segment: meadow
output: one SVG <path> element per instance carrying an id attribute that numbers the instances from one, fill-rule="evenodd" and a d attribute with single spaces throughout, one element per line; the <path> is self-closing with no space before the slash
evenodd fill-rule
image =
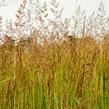
<path id="1" fill-rule="evenodd" d="M 75 38 L 69 39 L 58 44 L 54 43 L 50 43 L 46 41 L 44 42 L 43 46 L 34 42 L 32 38 L 25 39 L 18 42 L 17 46 L 12 43 L 10 39 L 0 46 L 0 109 L 108 109 L 109 105 L 108 100 L 109 102 L 109 88 L 108 90 L 109 84 L 109 57 L 108 53 L 109 49 L 109 35 L 107 34 L 103 41 L 97 42 L 96 40 L 89 36 L 82 38 Z M 25 47 L 28 48 L 26 51 Z"/>
<path id="2" fill-rule="evenodd" d="M 47 19 L 48 14 L 47 10 L 47 6 L 46 2 L 41 8 L 37 1 L 38 7 L 34 3 L 31 5 L 35 7 L 35 11 L 30 11 L 26 10 L 26 0 L 24 0 L 16 14 L 16 20 L 14 23 L 10 20 L 6 22 L 6 31 L 4 35 L 2 27 L 2 17 L 0 17 L 0 109 L 108 109 L 109 107 L 109 53 L 109 21 L 105 14 L 103 3 L 101 2 L 98 9 L 98 13 L 94 13 L 87 18 L 84 11 L 81 11 L 80 6 L 76 11 L 74 15 L 71 20 L 67 19 L 63 21 L 61 19 L 62 10 L 59 10 L 59 4 L 57 0 L 51 0 L 51 11 L 54 16 L 54 20 Z M 34 16 L 32 16 L 34 12 Z M 68 34 L 73 33 L 70 35 Z"/>

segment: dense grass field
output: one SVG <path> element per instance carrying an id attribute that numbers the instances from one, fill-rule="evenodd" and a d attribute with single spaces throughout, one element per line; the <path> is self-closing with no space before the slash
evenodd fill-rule
<path id="1" fill-rule="evenodd" d="M 45 41 L 42 46 L 34 42 L 34 40 L 22 40 L 16 45 L 8 41 L 1 45 L 0 46 L 0 109 L 108 109 L 109 107 L 109 49 L 109 34 L 104 39 L 98 42 L 91 37 L 77 38 L 73 38 L 70 40 L 64 41 L 60 43 L 50 43 Z"/>
<path id="2" fill-rule="evenodd" d="M 48 4 L 48 2 L 43 3 L 40 4 L 39 0 L 22 0 L 18 10 L 16 10 L 15 17 L 15 21 L 9 17 L 5 22 L 3 16 L 0 16 L 0 109 L 109 109 L 109 18 L 106 14 L 105 7 L 102 0 L 98 6 L 98 11 L 93 12 L 90 16 L 86 16 L 85 10 L 81 10 L 80 6 L 76 8 L 74 14 L 71 18 L 65 18 L 63 21 L 62 19 L 64 7 L 61 8 L 61 3 L 57 0 L 51 0 Z M 51 17 L 53 14 L 53 20 Z M 6 0 L 2 0 L 3 2 Z M 73 10 L 73 4 L 72 7 Z"/>

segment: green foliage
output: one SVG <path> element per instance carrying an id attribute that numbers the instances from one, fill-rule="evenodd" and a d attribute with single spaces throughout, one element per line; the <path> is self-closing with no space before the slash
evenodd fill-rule
<path id="1" fill-rule="evenodd" d="M 5 43 L 0 46 L 0 109 L 99 109 L 97 108 L 103 109 L 107 109 L 109 105 L 108 101 L 109 99 L 108 86 L 109 80 L 108 61 L 109 63 L 108 49 L 108 45 L 109 41 L 107 36 L 105 39 L 100 42 L 96 42 L 93 38 L 89 37 L 85 37 L 80 39 L 78 38 L 72 38 L 72 40 L 64 41 L 61 43 L 57 44 L 46 42 L 41 46 L 33 42 L 28 44 L 24 40 L 20 41 L 16 46 L 12 43 Z M 25 50 L 26 47 L 30 50 Z"/>

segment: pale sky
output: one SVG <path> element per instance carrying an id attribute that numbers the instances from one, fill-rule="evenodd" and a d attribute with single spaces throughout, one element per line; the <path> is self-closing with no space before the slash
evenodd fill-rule
<path id="1" fill-rule="evenodd" d="M 5 18 L 9 18 L 13 16 L 18 8 L 19 8 L 20 2 L 22 0 L 5 0 L 7 4 L 7 6 L 2 7 L 1 5 L 0 10 L 0 16 L 3 16 Z M 0 0 L 0 4 L 1 2 L 3 0 Z M 5 4 L 5 3 L 4 2 L 4 4 Z"/>
<path id="2" fill-rule="evenodd" d="M 65 17 L 70 18 L 73 14 L 77 6 L 78 7 L 80 5 L 81 5 L 81 9 L 86 10 L 86 14 L 89 15 L 94 11 L 96 11 L 99 3 L 101 0 L 66 0 L 61 0 L 61 6 L 65 8 L 64 9 L 62 16 Z M 14 15 L 16 11 L 19 7 L 20 4 L 22 0 L 3 0 L 6 1 L 7 2 L 7 6 L 3 7 L 0 6 L 0 16 L 3 16 L 3 18 L 10 18 L 14 17 Z M 109 5 L 109 0 L 102 0 L 103 1 L 104 1 L 105 8 L 107 13 L 107 16 L 109 16 L 109 8 L 108 3 Z M 43 0 L 45 1 L 50 2 L 50 0 Z M 0 0 L 0 4 L 1 2 L 2 0 Z M 42 0 L 40 0 L 42 1 L 44 1 Z"/>

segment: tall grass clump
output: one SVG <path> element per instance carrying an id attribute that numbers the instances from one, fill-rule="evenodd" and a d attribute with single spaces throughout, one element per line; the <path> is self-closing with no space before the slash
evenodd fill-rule
<path id="1" fill-rule="evenodd" d="M 37 6 L 31 1 L 31 6 L 35 5 L 35 9 L 31 12 L 30 10 L 26 9 L 26 0 L 24 0 L 21 6 L 16 15 L 16 20 L 15 25 L 13 22 L 9 22 L 7 28 L 7 33 L 1 36 L 0 55 L 0 109 L 108 109 L 109 105 L 109 87 L 109 58 L 108 54 L 109 50 L 109 34 L 107 30 L 105 30 L 105 24 L 104 27 L 99 27 L 104 28 L 105 32 L 97 31 L 97 26 L 96 22 L 91 22 L 95 17 L 94 13 L 87 21 L 86 16 L 81 16 L 77 15 L 80 19 L 81 17 L 83 21 L 77 20 L 79 22 L 74 21 L 73 27 L 71 27 L 73 32 L 70 36 L 69 33 L 70 33 L 69 28 L 70 20 L 66 18 L 64 22 L 61 21 L 61 15 L 62 9 L 58 12 L 59 6 L 58 0 L 52 0 L 50 9 L 53 13 L 55 20 L 49 20 L 47 25 L 47 5 L 45 2 L 43 6 Z M 33 16 L 32 15 L 35 10 L 35 12 L 38 11 L 37 15 Z M 101 8 L 100 12 L 104 12 L 102 8 Z M 95 38 L 95 33 L 97 33 L 97 38 Z M 35 26 L 32 24 L 34 19 Z M 101 16 L 97 18 L 105 18 Z M 96 31 L 93 31 L 94 27 Z M 28 29 L 28 34 L 26 33 Z M 37 4 L 39 3 L 37 0 Z M 99 36 L 98 32 L 100 32 Z M 102 7 L 102 4 L 100 6 Z"/>

